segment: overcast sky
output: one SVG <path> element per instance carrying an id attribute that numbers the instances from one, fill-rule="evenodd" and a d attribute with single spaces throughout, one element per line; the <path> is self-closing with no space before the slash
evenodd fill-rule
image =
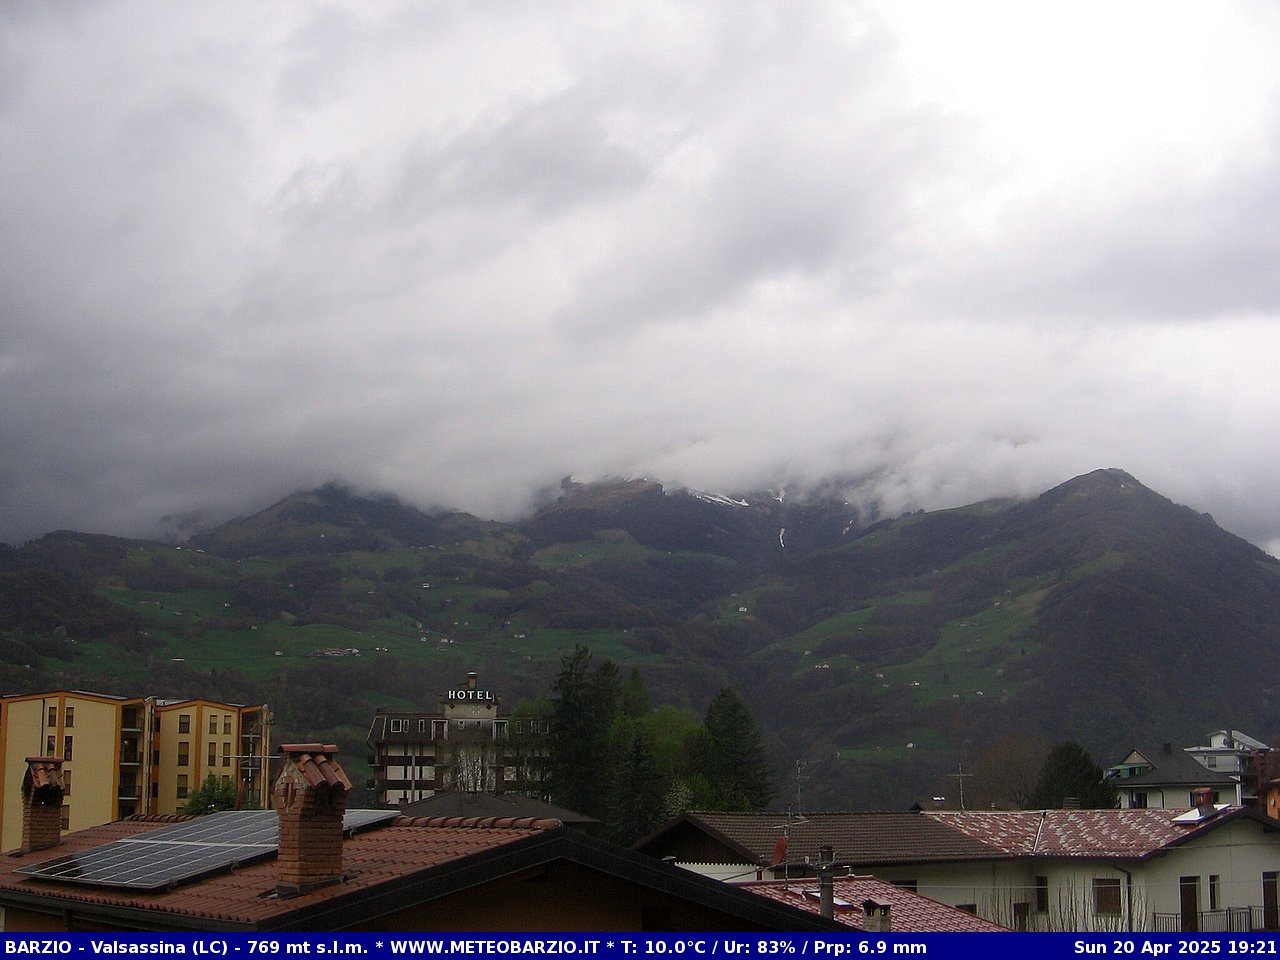
<path id="1" fill-rule="evenodd" d="M 1114 466 L 1274 552 L 1280 548 L 1280 391 L 1280 6 L 1272 2 L 656 2 L 43 2 L 9 0 L 0 12 L 0 540 L 16 543 L 58 527 L 142 537 L 262 508 L 291 491 L 333 480 L 486 516 L 515 517 L 562 477 L 639 476 L 725 493 L 847 475 L 888 511 L 951 506 L 994 495 L 1031 495 L 1093 468 Z"/>

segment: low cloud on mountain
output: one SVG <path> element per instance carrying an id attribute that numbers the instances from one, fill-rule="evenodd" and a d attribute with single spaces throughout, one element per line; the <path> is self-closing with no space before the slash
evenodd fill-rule
<path id="1" fill-rule="evenodd" d="M 1261 545 L 1280 543 L 1270 472 L 1280 456 L 1272 358 L 1280 346 L 1276 219 L 1280 16 L 1268 3 L 1023 6 L 857 4 L 617 5 L 226 4 L 211 18 L 203 6 L 106 0 L 86 5 L 6 5 L 0 18 L 0 440 L 0 540 L 20 541 L 59 526 L 142 536 L 243 512 L 331 478 L 488 516 L 514 517 L 563 476 L 640 475 L 721 491 L 807 483 L 835 473 L 865 479 L 859 494 L 891 511 L 1033 492 L 1098 466 L 1119 466 Z"/>

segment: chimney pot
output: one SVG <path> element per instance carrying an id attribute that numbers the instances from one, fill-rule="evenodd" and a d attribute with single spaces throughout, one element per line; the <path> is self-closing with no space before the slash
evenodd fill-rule
<path id="1" fill-rule="evenodd" d="M 22 784 L 23 815 L 22 822 L 22 851 L 31 852 L 55 847 L 60 843 L 62 802 L 64 791 L 62 780 L 63 759 L 56 757 L 26 757 L 27 767 Z"/>
<path id="2" fill-rule="evenodd" d="M 884 902 L 868 899 L 862 903 L 863 915 L 863 922 L 862 929 L 866 932 L 892 932 L 891 904 Z"/>

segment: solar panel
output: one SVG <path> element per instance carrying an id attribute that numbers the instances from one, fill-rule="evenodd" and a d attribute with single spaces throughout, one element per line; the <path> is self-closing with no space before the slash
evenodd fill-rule
<path id="1" fill-rule="evenodd" d="M 148 890 L 157 889 L 273 856 L 278 850 L 278 817 L 274 811 L 230 811 L 201 817 L 112 842 L 95 848 L 17 869 L 16 873 L 47 880 Z M 400 815 L 396 810 L 350 810 L 344 816 L 343 831 L 349 834 L 368 829 Z"/>

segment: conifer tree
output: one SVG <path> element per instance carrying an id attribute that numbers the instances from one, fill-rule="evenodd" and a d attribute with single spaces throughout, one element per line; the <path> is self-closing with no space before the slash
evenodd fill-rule
<path id="1" fill-rule="evenodd" d="M 700 749 L 703 771 L 709 791 L 708 799 L 715 809 L 730 811 L 750 811 L 763 809 L 773 796 L 767 756 L 762 737 L 749 709 L 733 689 L 726 687 L 718 693 L 709 706 L 703 726 Z"/>
<path id="2" fill-rule="evenodd" d="M 552 711 L 547 768 L 549 792 L 554 803 L 605 821 L 608 817 L 607 806 L 615 756 L 609 749 L 610 732 L 618 707 L 620 684 L 617 666 L 607 660 L 591 670 L 591 650 L 579 645 L 561 659 L 561 670 L 552 684 Z"/>
<path id="3" fill-rule="evenodd" d="M 660 775 L 656 761 L 642 734 L 629 721 L 619 726 L 624 727 L 624 740 L 619 761 L 615 766 L 609 805 L 609 818 L 606 831 L 608 837 L 618 843 L 628 845 L 652 832 L 667 819 L 664 798 L 667 791 L 666 781 Z"/>
<path id="4" fill-rule="evenodd" d="M 1044 761 L 1037 783 L 1028 800 L 1028 809 L 1061 809 L 1066 798 L 1073 798 L 1084 809 L 1103 809 L 1117 806 L 1118 798 L 1114 783 L 1104 779 L 1103 770 L 1078 742 L 1065 741 L 1055 746 Z"/>

